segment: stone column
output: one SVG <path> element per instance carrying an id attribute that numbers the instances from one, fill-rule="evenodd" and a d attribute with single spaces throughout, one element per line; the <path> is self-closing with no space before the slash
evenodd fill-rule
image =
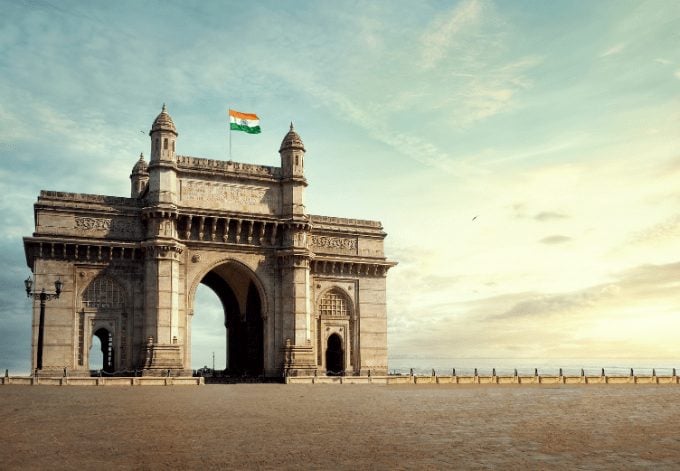
<path id="1" fill-rule="evenodd" d="M 153 210 L 147 213 L 147 235 L 154 235 L 143 244 L 145 251 L 145 318 L 144 329 L 147 342 L 144 375 L 165 375 L 169 369 L 172 374 L 181 374 L 184 366 L 182 349 L 184 342 L 180 335 L 180 270 L 184 246 L 176 238 L 176 212 Z"/>
<path id="2" fill-rule="evenodd" d="M 278 259 L 281 275 L 281 295 L 283 324 L 284 354 L 284 374 L 291 376 L 312 375 L 316 366 L 316 360 L 314 348 L 311 340 L 310 281 L 310 264 L 311 254 L 307 248 L 307 236 L 309 229 L 308 223 L 304 220 L 288 224 L 286 229 L 285 240 L 287 247 L 279 252 Z"/>

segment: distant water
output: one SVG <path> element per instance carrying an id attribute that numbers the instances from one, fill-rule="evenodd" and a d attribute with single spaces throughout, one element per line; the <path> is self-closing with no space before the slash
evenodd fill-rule
<path id="1" fill-rule="evenodd" d="M 388 364 L 389 373 L 408 374 L 412 368 L 415 375 L 430 375 L 433 368 L 437 375 L 451 375 L 454 367 L 457 375 L 472 375 L 476 367 L 479 375 L 491 375 L 494 367 L 498 376 L 512 375 L 516 368 L 519 375 L 534 375 L 534 369 L 538 369 L 539 375 L 557 375 L 561 367 L 564 375 L 579 375 L 583 368 L 585 375 L 600 375 L 602 367 L 608 376 L 628 376 L 632 367 L 635 375 L 651 375 L 654 368 L 657 375 L 670 375 L 675 367 L 680 374 L 680 359 L 660 359 L 604 358 L 588 359 L 582 358 L 556 359 L 502 358 L 390 358 Z"/>

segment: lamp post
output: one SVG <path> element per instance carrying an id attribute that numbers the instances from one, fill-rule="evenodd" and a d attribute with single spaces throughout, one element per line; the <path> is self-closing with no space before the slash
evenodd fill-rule
<path id="1" fill-rule="evenodd" d="M 46 301 L 59 298 L 63 284 L 59 278 L 55 283 L 55 293 L 47 293 L 44 288 L 39 292 L 32 291 L 33 285 L 33 281 L 30 276 L 24 281 L 27 297 L 32 297 L 40 300 L 40 312 L 38 338 L 37 353 L 37 362 L 36 366 L 38 370 L 42 369 L 44 333 L 45 315 L 45 309 Z"/>

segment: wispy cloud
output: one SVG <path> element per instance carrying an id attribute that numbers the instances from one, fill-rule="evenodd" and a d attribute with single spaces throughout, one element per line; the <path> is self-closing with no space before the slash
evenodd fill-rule
<path id="1" fill-rule="evenodd" d="M 509 109 L 516 94 L 520 91 L 530 87 L 531 81 L 526 77 L 525 72 L 540 62 L 538 58 L 525 58 L 519 61 L 507 64 L 500 68 L 487 74 L 483 74 L 472 80 L 464 94 L 463 103 L 468 109 L 464 121 L 470 123 L 487 118 Z"/>
<path id="2" fill-rule="evenodd" d="M 550 245 L 562 244 L 571 241 L 572 239 L 571 237 L 562 235 L 553 235 L 542 238 L 538 241 L 543 244 Z"/>
<path id="3" fill-rule="evenodd" d="M 625 49 L 626 48 L 626 44 L 624 43 L 620 43 L 610 47 L 600 54 L 599 57 L 602 58 L 622 53 Z"/>
<path id="4" fill-rule="evenodd" d="M 668 341 L 680 324 L 675 314 L 679 306 L 676 293 L 680 283 L 680 263 L 661 265 L 642 265 L 612 275 L 611 281 L 564 293 L 516 292 L 462 302 L 451 301 L 428 311 L 439 315 L 418 317 L 417 322 L 393 322 L 395 317 L 390 318 L 391 335 L 400 341 L 400 350 L 433 356 L 443 354 L 455 357 L 463 352 L 480 356 L 527 355 L 558 357 L 622 355 L 641 356 L 660 341 Z M 534 341 L 537 337 L 553 340 L 540 343 Z M 417 327 L 418 334 L 406 333 Z M 628 347 L 621 351 L 623 343 Z"/>
<path id="5" fill-rule="evenodd" d="M 669 218 L 652 226 L 637 232 L 631 237 L 631 243 L 639 244 L 640 243 L 657 243 L 663 240 L 676 239 L 680 238 L 680 214 L 677 214 Z"/>
<path id="6" fill-rule="evenodd" d="M 422 52 L 422 63 L 424 67 L 429 69 L 435 67 L 440 61 L 444 59 L 451 48 L 463 41 L 459 36 L 463 33 L 465 33 L 467 28 L 475 24 L 479 21 L 482 10 L 482 5 L 480 0 L 466 0 L 457 5 L 450 11 L 435 19 L 429 27 L 427 31 L 421 36 Z"/>
<path id="7" fill-rule="evenodd" d="M 558 220 L 568 218 L 566 214 L 560 212 L 554 211 L 541 211 L 533 216 L 533 220 L 534 219 L 540 222 L 544 222 L 554 220 Z"/>

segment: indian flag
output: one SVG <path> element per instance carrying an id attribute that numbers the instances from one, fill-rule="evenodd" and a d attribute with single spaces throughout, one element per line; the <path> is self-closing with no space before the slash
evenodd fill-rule
<path id="1" fill-rule="evenodd" d="M 256 114 L 244 113 L 229 109 L 230 130 L 243 131 L 252 134 L 257 134 L 261 132 L 258 116 Z"/>

